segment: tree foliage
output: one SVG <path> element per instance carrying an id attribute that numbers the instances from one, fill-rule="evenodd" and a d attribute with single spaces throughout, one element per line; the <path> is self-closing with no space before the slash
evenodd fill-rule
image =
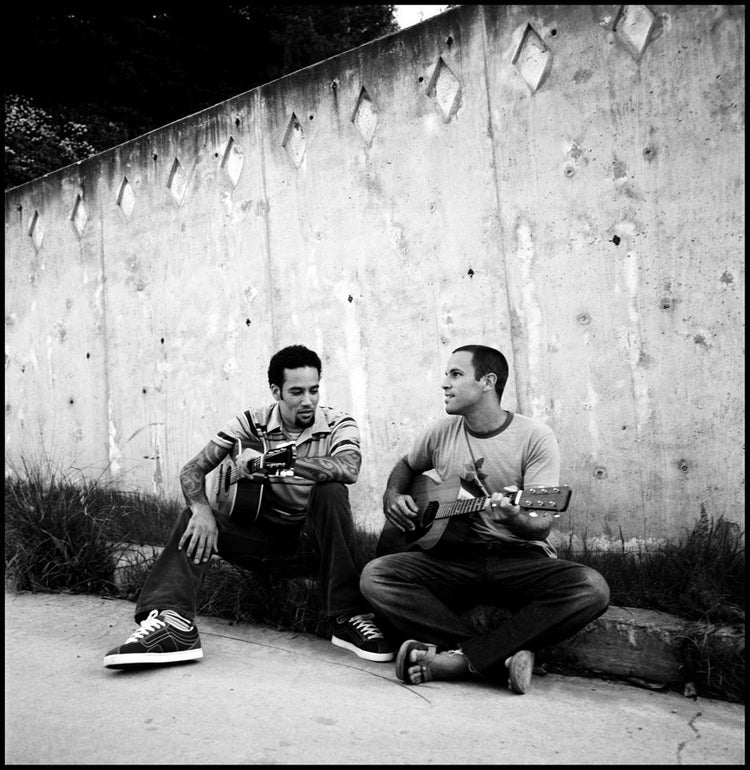
<path id="1" fill-rule="evenodd" d="M 172 122 L 292 72 L 398 30 L 391 5 L 257 5 L 229 2 L 197 4 L 153 0 L 139 3 L 109 4 L 62 1 L 48 7 L 30 3 L 17 3 L 5 10 L 6 60 L 15 66 L 6 67 L 6 175 L 6 189 Z"/>

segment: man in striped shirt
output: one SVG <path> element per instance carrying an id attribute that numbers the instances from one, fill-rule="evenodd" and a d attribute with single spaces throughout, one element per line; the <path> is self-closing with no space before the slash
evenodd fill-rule
<path id="1" fill-rule="evenodd" d="M 141 625 L 124 644 L 107 652 L 103 665 L 113 668 L 199 659 L 204 655 L 194 621 L 203 574 L 212 553 L 244 568 L 263 570 L 308 561 L 311 555 L 317 560 L 326 613 L 332 624 L 332 642 L 364 659 L 390 662 L 396 651 L 381 632 L 359 588 L 359 576 L 352 549 L 352 519 L 347 486 L 357 481 L 361 462 L 359 430 L 353 416 L 318 404 L 322 365 L 316 353 L 298 344 L 279 350 L 270 361 L 268 379 L 274 403 L 248 410 L 229 421 L 180 472 L 180 481 L 188 506 L 179 518 L 165 548 L 149 574 L 136 605 L 135 620 Z M 208 500 L 205 487 L 206 475 L 222 464 L 221 472 L 232 466 L 249 482 L 235 485 L 229 475 L 214 475 L 218 480 Z M 272 458 L 282 455 L 294 458 L 286 474 L 268 473 Z"/>

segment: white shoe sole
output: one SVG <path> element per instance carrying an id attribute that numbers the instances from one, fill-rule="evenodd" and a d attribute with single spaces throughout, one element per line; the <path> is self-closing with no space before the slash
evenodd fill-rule
<path id="1" fill-rule="evenodd" d="M 359 657 L 365 659 L 378 662 L 387 662 L 392 661 L 395 657 L 395 652 L 381 653 L 377 653 L 363 650 L 351 643 L 332 636 L 331 641 L 333 645 L 349 650 Z"/>
<path id="2" fill-rule="evenodd" d="M 202 649 L 181 651 L 168 653 L 141 653 L 119 654 L 107 655 L 104 659 L 104 667 L 117 668 L 132 665 L 137 665 L 150 664 L 155 665 L 167 663 L 179 662 L 199 659 L 203 657 L 203 653 Z"/>

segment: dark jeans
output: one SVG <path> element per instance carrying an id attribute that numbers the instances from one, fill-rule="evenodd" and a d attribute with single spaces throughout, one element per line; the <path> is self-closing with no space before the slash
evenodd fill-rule
<path id="1" fill-rule="evenodd" d="M 302 525 L 275 524 L 262 518 L 248 527 L 238 527 L 231 518 L 215 512 L 219 528 L 218 553 L 225 560 L 245 569 L 266 572 L 278 569 L 296 572 L 318 568 L 326 615 L 330 618 L 371 611 L 359 590 L 359 574 L 355 564 L 351 545 L 353 527 L 347 487 L 342 483 L 332 483 L 314 485 L 310 496 L 306 518 Z M 135 610 L 135 622 L 140 622 L 154 609 L 171 609 L 192 620 L 197 613 L 199 593 L 208 563 L 196 564 L 177 546 L 191 515 L 187 507 L 179 517 L 164 549 L 144 583 Z"/>
<path id="2" fill-rule="evenodd" d="M 435 644 L 440 649 L 461 648 L 472 669 L 490 682 L 507 682 L 506 658 L 522 649 L 536 651 L 568 638 L 604 612 L 609 604 L 609 588 L 599 573 L 583 565 L 550 557 L 539 551 L 498 544 L 477 544 L 450 556 L 418 551 L 385 555 L 370 561 L 361 572 L 360 588 L 370 604 L 402 637 Z M 461 610 L 480 602 L 512 610 L 511 618 L 485 633 L 481 633 L 461 615 Z"/>

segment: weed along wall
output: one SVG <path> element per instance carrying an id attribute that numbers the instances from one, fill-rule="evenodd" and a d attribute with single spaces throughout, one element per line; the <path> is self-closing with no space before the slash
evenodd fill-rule
<path id="1" fill-rule="evenodd" d="M 482 6 L 464 6 L 241 95 L 6 193 L 6 459 L 12 467 L 47 457 L 58 471 L 111 480 L 121 488 L 178 497 L 178 471 L 224 422 L 252 403 L 270 398 L 265 373 L 270 354 L 286 344 L 304 343 L 323 358 L 322 402 L 351 410 L 362 428 L 363 473 L 350 495 L 361 527 L 381 526 L 381 497 L 388 471 L 424 425 L 443 414 L 440 385 L 447 356 L 458 345 L 480 341 L 505 350 L 512 367 L 504 405 L 550 424 L 561 441 L 564 480 L 575 491 L 558 531 L 600 546 L 679 538 L 705 513 L 740 523 L 743 515 L 744 143 L 744 6 Z"/>

